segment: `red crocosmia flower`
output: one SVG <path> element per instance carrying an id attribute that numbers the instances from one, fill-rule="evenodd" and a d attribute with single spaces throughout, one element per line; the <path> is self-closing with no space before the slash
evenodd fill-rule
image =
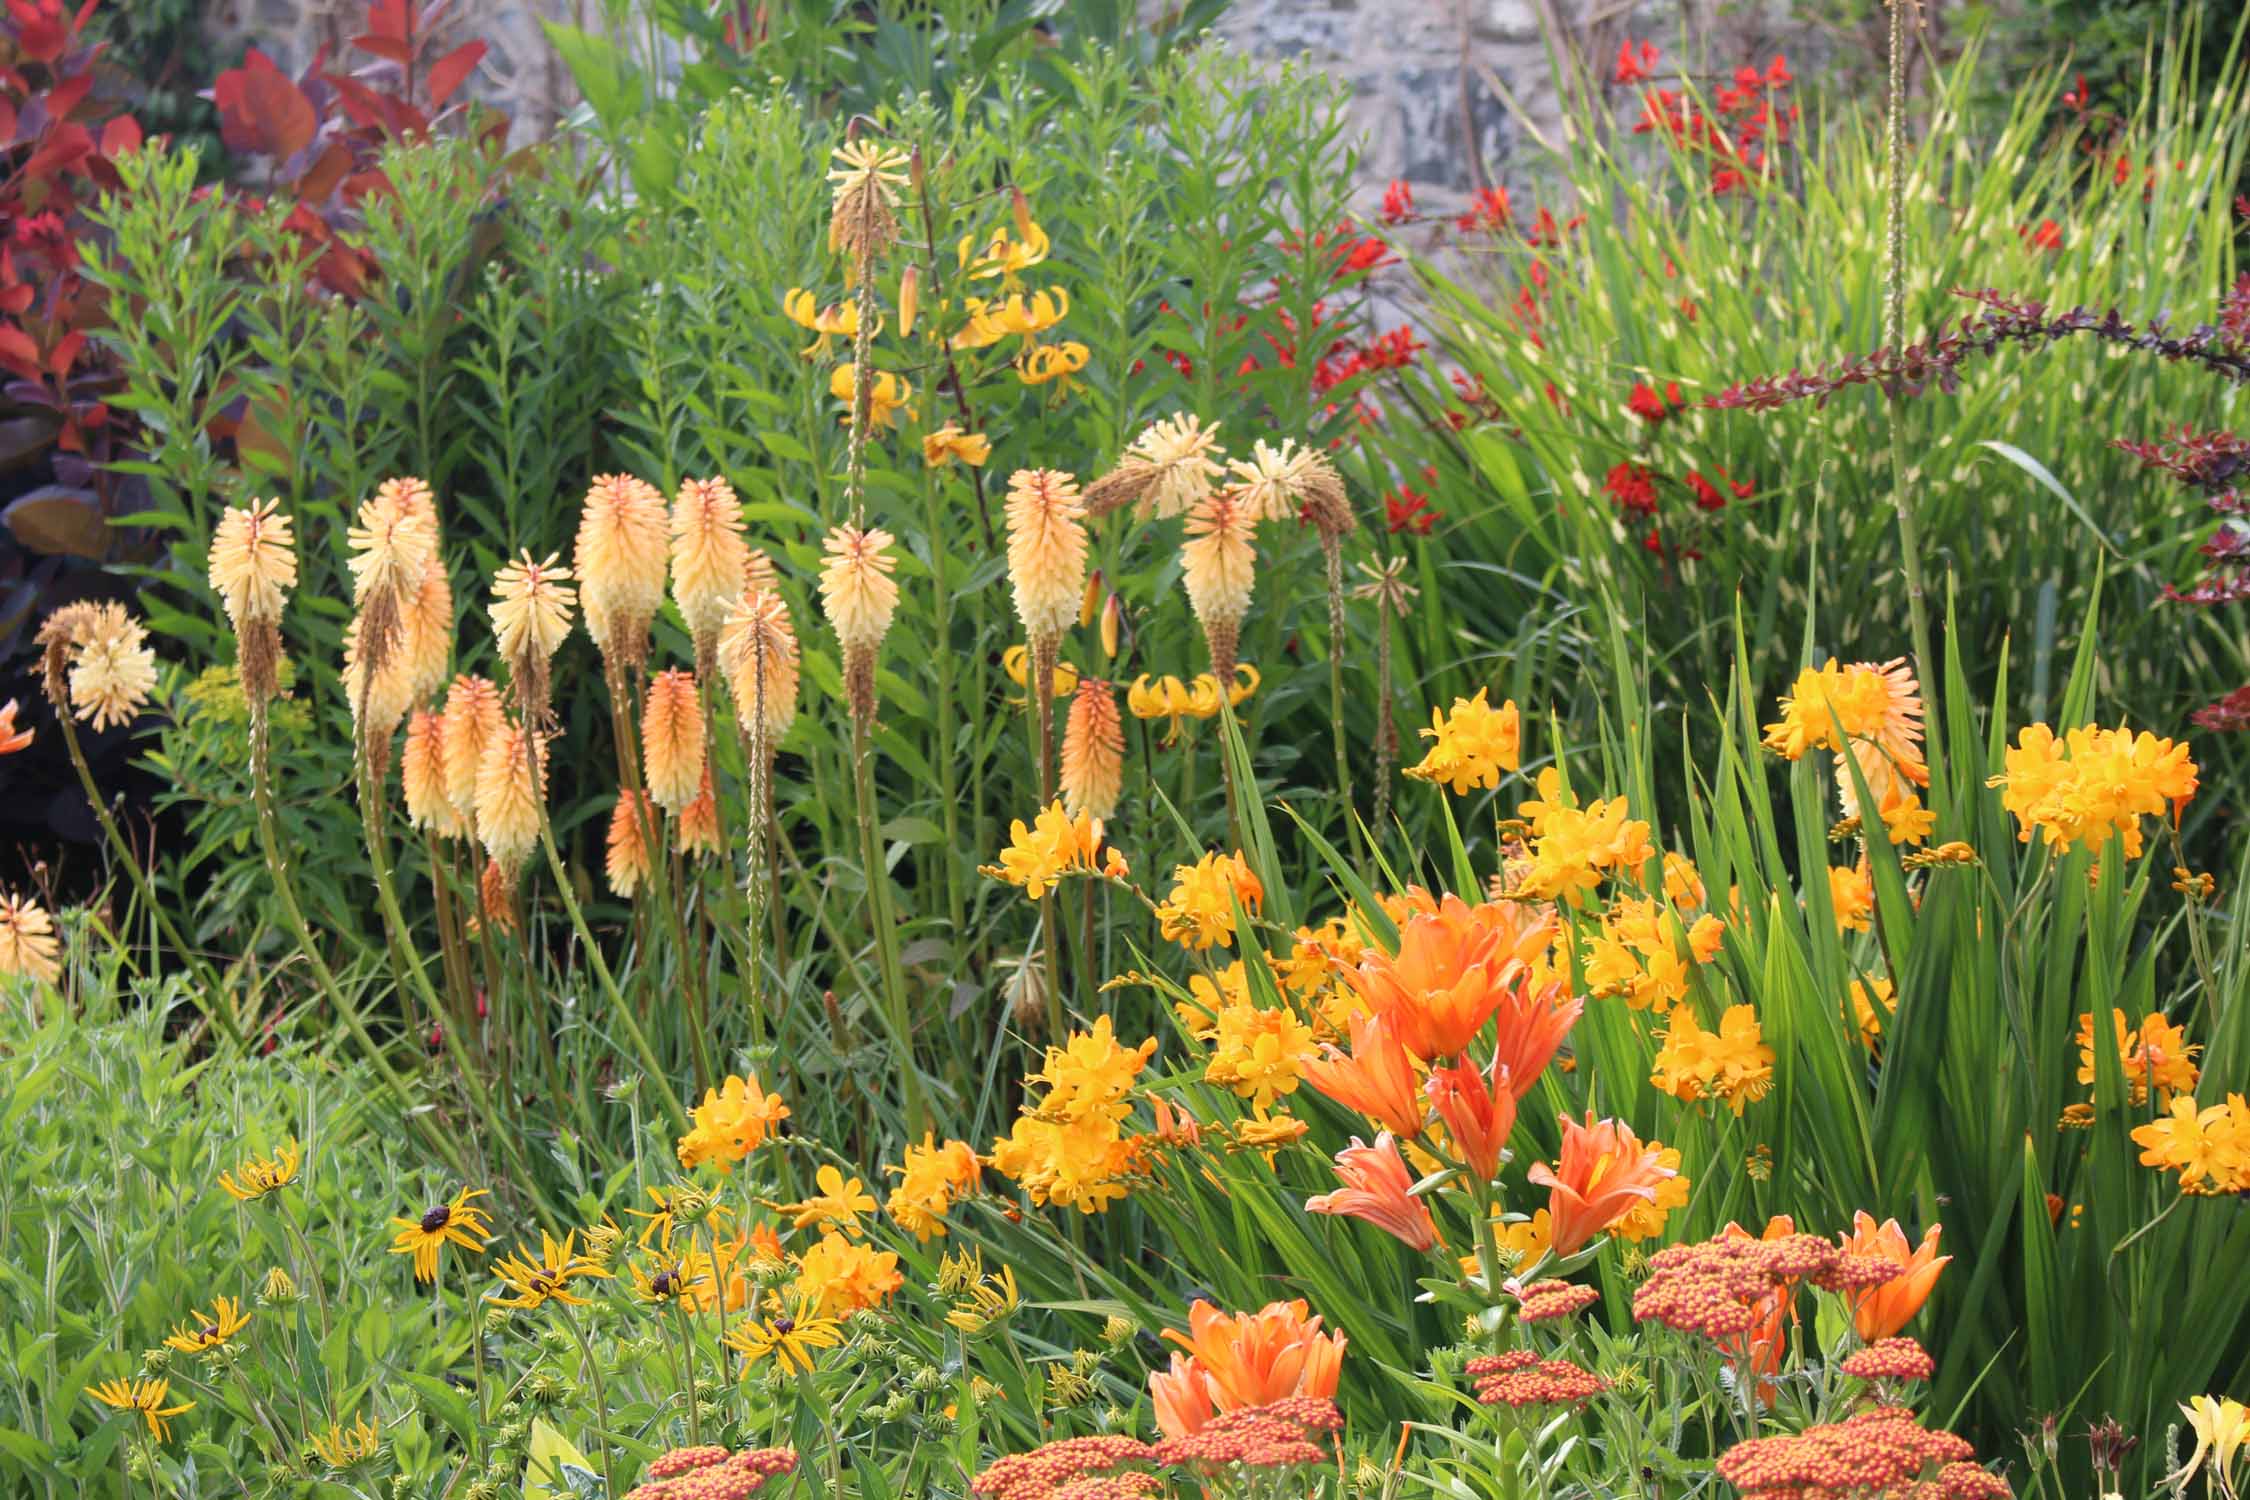
<path id="1" fill-rule="evenodd" d="M 2028 225 L 2018 227 L 2019 237 L 2023 238 L 2030 248 L 2052 252 L 2061 250 L 2064 242 L 2061 229 L 2053 219 L 2043 219 L 2036 227 Z"/>
<path id="2" fill-rule="evenodd" d="M 1396 495 L 1385 497 L 1387 529 L 1392 534 L 1430 535 L 1436 522 L 1444 517 L 1442 512 L 1429 508 L 1430 495 L 1402 483 Z"/>
<path id="3" fill-rule="evenodd" d="M 1629 513 L 1653 515 L 1657 507 L 1654 472 L 1644 466 L 1626 461 L 1613 466 L 1605 476 L 1604 489 Z"/>
<path id="4" fill-rule="evenodd" d="M 1666 550 L 1659 531 L 1653 527 L 1642 539 L 1643 549 L 1660 557 Z"/>
<path id="5" fill-rule="evenodd" d="M 1389 246 L 1379 238 L 1369 236 L 1355 240 L 1339 258 L 1335 279 L 1341 279 L 1350 275 L 1367 272 L 1396 263 L 1396 257 L 1391 254 Z"/>
<path id="6" fill-rule="evenodd" d="M 2075 86 L 2061 95 L 2061 104 L 2075 111 L 2082 112 L 2089 106 L 2090 93 L 2083 74 L 2078 74 L 2075 80 Z"/>
<path id="7" fill-rule="evenodd" d="M 1469 209 L 1456 219 L 1456 226 L 1460 231 L 1495 230 L 1507 227 L 1512 223 L 1512 208 L 1507 190 L 1502 187 L 1480 189 L 1471 202 Z"/>
<path id="8" fill-rule="evenodd" d="M 1403 180 L 1393 179 L 1387 184 L 1382 203 L 1382 222 L 1388 225 L 1400 225 L 1411 221 L 1416 215 L 1411 185 Z"/>
<path id="9" fill-rule="evenodd" d="M 1632 414 L 1653 426 L 1662 423 L 1665 419 L 1684 406 L 1677 383 L 1671 381 L 1661 394 L 1647 383 L 1635 382 L 1629 395 L 1627 405 Z"/>
<path id="10" fill-rule="evenodd" d="M 1622 41 L 1613 73 L 1613 82 L 1622 86 L 1641 82 L 1651 76 L 1658 57 L 1658 50 L 1653 43 L 1644 41 L 1636 48 L 1629 38 Z"/>
<path id="11" fill-rule="evenodd" d="M 1777 53 L 1770 62 L 1766 71 L 1764 80 L 1767 87 L 1777 89 L 1786 87 L 1795 81 L 1788 68 L 1784 55 Z"/>
<path id="12" fill-rule="evenodd" d="M 1684 481 L 1697 507 L 1705 511 L 1718 511 L 1726 506 L 1726 496 L 1698 471 L 1689 471 Z"/>

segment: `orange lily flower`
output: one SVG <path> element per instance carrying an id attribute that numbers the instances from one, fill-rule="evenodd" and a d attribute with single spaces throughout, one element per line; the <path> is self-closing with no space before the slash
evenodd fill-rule
<path id="1" fill-rule="evenodd" d="M 1931 1292 L 1941 1272 L 1953 1257 L 1936 1255 L 1942 1226 L 1932 1223 L 1918 1245 L 1910 1248 L 1907 1236 L 1895 1219 L 1885 1220 L 1879 1228 L 1870 1214 L 1862 1210 L 1855 1214 L 1854 1232 L 1840 1243 L 1851 1254 L 1880 1256 L 1901 1267 L 1901 1274 L 1890 1281 L 1858 1293 L 1854 1307 L 1854 1327 L 1860 1338 L 1868 1344 L 1896 1335 L 1916 1316 Z"/>
<path id="2" fill-rule="evenodd" d="M 1163 1414 L 1168 1407 L 1176 1420 L 1196 1420 L 1198 1393 L 1220 1412 L 1263 1405 L 1297 1396 L 1334 1397 L 1347 1340 L 1342 1334 L 1321 1334 L 1321 1317 L 1309 1316 L 1306 1301 L 1272 1302 L 1256 1313 L 1226 1314 L 1200 1299 L 1189 1308 L 1189 1333 L 1167 1330 L 1163 1336 L 1189 1351 L 1184 1362 L 1176 1355 L 1165 1389 L 1159 1397 L 1159 1420 L 1168 1436 L 1174 1435 Z M 1189 1371 L 1200 1377 L 1200 1394 L 1182 1378 Z M 1152 1394 L 1158 1394 L 1156 1382 L 1165 1376 L 1152 1376 Z"/>
<path id="3" fill-rule="evenodd" d="M 1194 1359 L 1185 1354 L 1174 1352 L 1168 1371 L 1151 1371 L 1150 1392 L 1159 1429 L 1167 1439 L 1178 1439 L 1200 1431 L 1216 1415 L 1207 1375 Z"/>
<path id="4" fill-rule="evenodd" d="M 1527 1175 L 1531 1184 L 1549 1187 L 1553 1253 L 1568 1256 L 1640 1203 L 1654 1201 L 1658 1184 L 1678 1174 L 1662 1164 L 1657 1151 L 1644 1146 L 1624 1123 L 1614 1120 L 1596 1121 L 1590 1110 L 1583 1124 L 1567 1115 L 1561 1116 L 1562 1140 L 1557 1164 L 1535 1163 Z"/>
<path id="5" fill-rule="evenodd" d="M 1520 982 L 1506 989 L 1496 1010 L 1496 1064 L 1506 1069 L 1514 1096 L 1519 1102 L 1531 1090 L 1583 1012 L 1584 1000 L 1564 994 L 1561 983 L 1549 984 L 1533 994 L 1527 985 Z"/>
<path id="6" fill-rule="evenodd" d="M 1456 896 L 1447 895 L 1434 912 L 1413 915 L 1401 926 L 1396 956 L 1374 949 L 1346 977 L 1370 1008 L 1391 1016 L 1407 1049 L 1426 1062 L 1462 1052 L 1498 1007 L 1518 969 L 1502 950 L 1501 934 Z"/>
<path id="7" fill-rule="evenodd" d="M 1309 1212 L 1361 1218 L 1376 1225 L 1416 1250 L 1427 1251 L 1437 1243 L 1437 1230 L 1425 1204 L 1409 1194 L 1414 1182 L 1398 1150 L 1394 1136 L 1380 1133 L 1372 1147 L 1355 1137 L 1335 1158 L 1334 1170 L 1344 1186 L 1330 1193 L 1307 1199 L 1305 1206 Z"/>
<path id="8" fill-rule="evenodd" d="M 19 707 L 17 700 L 11 699 L 0 705 L 0 756 L 16 753 L 28 747 L 33 742 L 35 731 L 28 729 L 18 729 L 16 723 Z"/>
<path id="9" fill-rule="evenodd" d="M 1405 1139 L 1420 1135 L 1425 1121 L 1425 1102 L 1410 1053 L 1400 1039 L 1394 1020 L 1383 1013 L 1355 1016 L 1350 1023 L 1351 1049 L 1349 1055 L 1326 1043 L 1321 1058 L 1303 1063 L 1302 1076 L 1322 1093 Z"/>
<path id="10" fill-rule="evenodd" d="M 1433 1070 L 1425 1090 L 1461 1157 L 1487 1182 L 1497 1174 L 1503 1149 L 1515 1123 L 1517 1099 L 1509 1070 L 1496 1059 L 1485 1075 L 1466 1063 Z"/>

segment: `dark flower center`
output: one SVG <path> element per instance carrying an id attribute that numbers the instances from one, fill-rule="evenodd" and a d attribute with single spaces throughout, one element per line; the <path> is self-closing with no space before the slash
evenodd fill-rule
<path id="1" fill-rule="evenodd" d="M 220 1337 L 220 1330 L 216 1325 L 208 1324 L 201 1329 L 200 1334 L 203 1339 L 215 1341 Z"/>
<path id="2" fill-rule="evenodd" d="M 659 1296 L 668 1296 L 674 1291 L 676 1283 L 674 1274 L 670 1271 L 661 1271 L 652 1278 L 651 1286 L 654 1293 Z"/>
<path id="3" fill-rule="evenodd" d="M 451 1209 L 449 1205 L 441 1205 L 430 1209 L 421 1217 L 420 1226 L 423 1232 L 433 1234 L 442 1231 L 450 1221 Z"/>
<path id="4" fill-rule="evenodd" d="M 787 1316 L 775 1318 L 772 1325 L 774 1331 L 777 1336 L 786 1336 L 792 1333 L 796 1326 L 793 1319 Z"/>

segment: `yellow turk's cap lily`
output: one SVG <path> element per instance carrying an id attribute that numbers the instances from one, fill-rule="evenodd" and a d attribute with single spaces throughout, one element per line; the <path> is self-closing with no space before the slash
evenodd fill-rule
<path id="1" fill-rule="evenodd" d="M 1178 736 L 1181 718 L 1209 719 L 1216 716 L 1220 707 L 1219 689 L 1213 675 L 1205 672 L 1187 683 L 1177 676 L 1151 677 L 1147 674 L 1139 675 L 1127 690 L 1127 707 L 1137 717 L 1145 720 L 1168 719 L 1172 725 L 1165 744 Z M 1225 696 L 1228 706 L 1238 706 L 1252 696 L 1263 680 L 1255 667 L 1247 663 L 1237 663 L 1234 680 Z"/>
<path id="2" fill-rule="evenodd" d="M 1019 643 L 1007 648 L 1003 653 L 1002 664 L 1011 681 L 1020 688 L 1027 686 L 1029 669 L 1029 654 L 1026 645 Z M 1058 661 L 1053 670 L 1052 687 L 1054 696 L 1059 699 L 1074 692 L 1080 679 L 1080 672 L 1071 663 Z"/>

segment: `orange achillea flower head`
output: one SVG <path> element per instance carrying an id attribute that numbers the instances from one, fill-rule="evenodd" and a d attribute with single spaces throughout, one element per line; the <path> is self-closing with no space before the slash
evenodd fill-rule
<path id="1" fill-rule="evenodd" d="M 728 609 L 744 590 L 749 548 L 744 538 L 741 506 L 730 483 L 723 478 L 684 479 L 674 499 L 670 516 L 672 593 L 696 648 L 698 672 L 706 669 Z"/>
<path id="2" fill-rule="evenodd" d="M 1653 1202 L 1660 1184 L 1677 1173 L 1662 1164 L 1658 1152 L 1643 1145 L 1626 1125 L 1616 1120 L 1596 1121 L 1590 1110 L 1583 1124 L 1567 1114 L 1560 1117 L 1563 1138 L 1557 1163 L 1535 1162 L 1527 1176 L 1532 1184 L 1549 1188 L 1553 1252 L 1567 1257 L 1640 1204 Z"/>
<path id="3" fill-rule="evenodd" d="M 35 899 L 0 892 L 0 976 L 15 976 L 51 986 L 60 975 L 59 948 L 50 916 Z"/>
<path id="4" fill-rule="evenodd" d="M 703 780 L 706 752 L 704 716 L 693 673 L 675 668 L 654 675 L 644 705 L 642 732 L 645 783 L 651 799 L 668 813 L 676 814 L 699 794 Z"/>
<path id="5" fill-rule="evenodd" d="M 1389 1132 L 1408 1140 L 1420 1135 L 1426 1119 L 1425 1095 L 1411 1055 L 1399 1037 L 1395 1020 L 1381 1011 L 1354 1016 L 1350 1023 L 1351 1048 L 1347 1053 L 1327 1043 L 1320 1058 L 1304 1063 L 1303 1075 L 1319 1092 L 1362 1114 Z"/>
<path id="6" fill-rule="evenodd" d="M 609 821 L 605 855 L 605 875 L 612 890 L 619 896 L 630 899 L 651 874 L 650 851 L 646 830 L 654 824 L 655 816 L 647 795 L 629 788 L 620 795 Z"/>
<path id="7" fill-rule="evenodd" d="M 439 744 L 446 796 L 463 824 L 473 829 L 476 805 L 476 786 L 485 750 L 506 723 L 498 687 L 486 678 L 465 674 L 451 682 L 446 698 Z"/>
<path id="8" fill-rule="evenodd" d="M 210 581 L 236 630 L 279 620 L 287 592 L 296 585 L 298 572 L 289 516 L 279 511 L 277 500 L 252 500 L 247 506 L 226 508 L 214 533 L 207 564 Z"/>
<path id="9" fill-rule="evenodd" d="M 1487 1183 L 1498 1173 L 1506 1143 L 1516 1121 L 1517 1100 L 1507 1068 L 1496 1059 L 1483 1073 L 1466 1062 L 1433 1069 L 1424 1089 L 1456 1152 Z"/>
<path id="10" fill-rule="evenodd" d="M 1069 473 L 1045 469 L 1017 470 L 1011 477 L 1006 506 L 1009 571 L 1015 606 L 1036 659 L 1042 645 L 1060 637 L 1077 613 L 1085 578 L 1087 542 L 1077 484 Z"/>
<path id="11" fill-rule="evenodd" d="M 1241 620 L 1249 607 L 1256 570 L 1256 554 L 1251 540 L 1256 514 L 1233 496 L 1223 493 L 1209 496 L 1188 513 L 1181 553 L 1183 582 L 1209 648 L 1214 679 L 1225 682 L 1233 679 Z"/>
<path id="12" fill-rule="evenodd" d="M 1342 1334 L 1322 1334 L 1320 1316 L 1308 1316 L 1308 1306 L 1301 1300 L 1270 1303 L 1256 1313 L 1225 1314 L 1201 1299 L 1190 1307 L 1188 1333 L 1167 1329 L 1163 1336 L 1187 1350 L 1187 1367 L 1199 1376 L 1202 1390 L 1218 1413 L 1262 1406 L 1300 1396 L 1333 1398 L 1340 1376 L 1341 1360 L 1348 1341 Z M 1194 1407 L 1191 1401 L 1159 1403 L 1160 1416 L 1166 1404 L 1184 1416 Z M 1175 1432 L 1166 1427 L 1166 1436 L 1180 1437 L 1196 1428 Z M 1172 1375 L 1181 1375 L 1181 1365 L 1176 1357 Z"/>
<path id="13" fill-rule="evenodd" d="M 1121 793 L 1124 740 L 1113 684 L 1087 677 L 1080 681 L 1072 698 L 1062 744 L 1059 783 L 1065 810 L 1074 818 L 1082 814 L 1105 820 L 1114 814 Z"/>
<path id="14" fill-rule="evenodd" d="M 730 1075 L 720 1088 L 707 1089 L 702 1102 L 693 1108 L 691 1130 L 677 1142 L 677 1153 L 683 1169 L 710 1163 L 725 1173 L 762 1143 L 792 1112 L 779 1095 L 764 1092 L 755 1072 L 746 1077 Z"/>
<path id="15" fill-rule="evenodd" d="M 1510 988 L 1522 983 L 1522 966 L 1503 941 L 1504 934 L 1457 897 L 1448 894 L 1434 912 L 1415 915 L 1401 925 L 1396 955 L 1373 949 L 1345 977 L 1370 1008 L 1390 1016 L 1408 1050 L 1427 1063 L 1462 1052 L 1495 1011 Z"/>
<path id="16" fill-rule="evenodd" d="M 680 853 L 714 855 L 720 852 L 721 837 L 711 764 L 706 756 L 702 773 L 701 789 L 696 797 L 681 808 L 675 819 L 675 846 Z"/>
<path id="17" fill-rule="evenodd" d="M 1883 1283 L 1854 1292 L 1854 1328 L 1863 1342 L 1871 1344 L 1900 1333 L 1920 1310 L 1951 1257 L 1937 1254 L 1942 1225 L 1930 1224 L 1918 1245 L 1911 1245 L 1895 1218 L 1878 1225 L 1866 1211 L 1855 1212 L 1853 1233 L 1839 1241 L 1846 1254 L 1882 1259 L 1899 1268 L 1898 1274 Z"/>
<path id="18" fill-rule="evenodd" d="M 1386 1132 L 1379 1135 L 1371 1147 L 1354 1135 L 1349 1146 L 1338 1152 L 1333 1167 L 1343 1187 L 1305 1200 L 1307 1212 L 1357 1217 L 1369 1221 L 1418 1251 L 1428 1251 L 1437 1244 L 1436 1228 L 1425 1204 L 1409 1194 L 1414 1183 L 1393 1137 Z"/>
<path id="19" fill-rule="evenodd" d="M 543 748 L 520 721 L 507 721 L 484 749 L 477 780 L 476 827 L 489 857 L 513 877 L 539 842 L 545 778 Z"/>
<path id="20" fill-rule="evenodd" d="M 763 735 L 768 745 L 778 742 L 795 720 L 799 679 L 798 642 L 787 602 L 773 589 L 751 592 L 728 616 L 719 641 L 719 663 L 729 685 L 741 726 L 754 736 Z"/>
<path id="21" fill-rule="evenodd" d="M 417 709 L 409 722 L 402 765 L 402 780 L 407 811 L 412 827 L 429 830 L 441 837 L 459 837 L 465 830 L 463 821 L 446 794 L 443 738 L 445 721 L 440 713 Z"/>
<path id="22" fill-rule="evenodd" d="M 654 487 L 628 474 L 597 475 L 586 493 L 575 541 L 574 560 L 588 632 L 605 657 L 637 669 L 646 657 L 650 624 L 664 596 L 668 564 L 669 520 L 662 496 Z"/>

